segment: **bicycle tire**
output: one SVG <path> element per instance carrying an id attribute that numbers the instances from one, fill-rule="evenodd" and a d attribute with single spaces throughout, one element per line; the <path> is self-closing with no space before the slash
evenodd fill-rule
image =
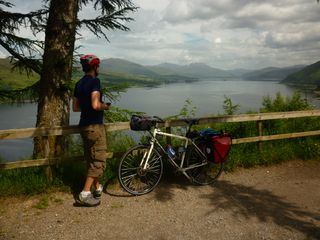
<path id="1" fill-rule="evenodd" d="M 216 163 L 209 161 L 205 155 L 200 153 L 198 149 L 193 145 L 189 145 L 187 151 L 187 166 L 185 167 L 189 167 L 193 165 L 203 164 L 203 165 L 186 171 L 186 172 L 192 180 L 195 183 L 201 185 L 207 185 L 211 184 L 216 181 L 221 174 L 224 168 L 224 162 Z M 200 142 L 196 143 L 197 147 L 203 152 L 204 152 L 204 145 L 202 145 L 200 140 Z"/>
<path id="2" fill-rule="evenodd" d="M 129 149 L 123 156 L 120 161 L 118 171 L 118 179 L 122 188 L 132 195 L 142 195 L 151 192 L 158 184 L 161 178 L 163 171 L 163 163 L 161 155 L 159 154 L 157 150 L 153 149 L 148 162 L 148 166 L 146 170 L 142 170 L 140 164 L 144 154 L 150 150 L 150 146 L 146 145 L 138 145 Z"/>

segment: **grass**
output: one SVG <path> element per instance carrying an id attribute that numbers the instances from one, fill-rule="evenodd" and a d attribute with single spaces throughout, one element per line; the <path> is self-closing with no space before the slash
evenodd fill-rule
<path id="1" fill-rule="evenodd" d="M 41 197 L 37 203 L 32 206 L 33 208 L 40 209 L 46 209 L 49 205 L 49 200 L 48 196 L 45 196 Z"/>
<path id="2" fill-rule="evenodd" d="M 61 204 L 63 203 L 63 199 L 58 198 L 54 196 L 50 196 L 48 194 L 42 195 L 41 195 L 37 202 L 31 207 L 42 210 L 48 208 L 50 203 Z"/>

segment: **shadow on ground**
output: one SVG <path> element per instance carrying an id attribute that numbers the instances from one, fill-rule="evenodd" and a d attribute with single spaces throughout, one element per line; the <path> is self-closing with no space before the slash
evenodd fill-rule
<path id="1" fill-rule="evenodd" d="M 315 224 L 320 220 L 318 214 L 312 213 L 301 209 L 300 207 L 288 202 L 281 197 L 278 196 L 267 190 L 259 190 L 253 187 L 236 184 L 226 181 L 219 181 L 213 186 L 214 190 L 213 192 L 200 196 L 211 200 L 211 210 L 207 213 L 209 214 L 219 208 L 226 209 L 232 212 L 235 216 L 240 215 L 246 218 L 255 217 L 261 222 L 271 221 L 280 226 L 297 230 L 309 237 L 315 239 L 320 239 L 320 226 Z"/>
<path id="2" fill-rule="evenodd" d="M 261 222 L 272 222 L 277 225 L 286 229 L 290 229 L 298 231 L 305 235 L 307 239 L 320 239 L 320 216 L 319 209 L 317 213 L 306 210 L 299 206 L 292 203 L 268 190 L 258 189 L 252 186 L 248 186 L 227 181 L 217 181 L 212 186 L 211 191 L 205 194 L 200 194 L 198 198 L 208 199 L 210 203 L 207 214 L 209 215 L 220 209 L 231 212 L 232 215 L 236 217 L 243 217 L 247 219 L 256 218 Z M 173 200 L 177 189 L 188 191 L 191 188 L 196 186 L 188 181 L 183 175 L 176 175 L 172 173 L 164 176 L 163 177 L 160 184 L 156 188 L 153 193 L 153 197 L 160 202 L 165 202 Z"/>
<path id="3" fill-rule="evenodd" d="M 238 217 L 239 215 L 248 219 L 254 217 L 258 218 L 260 222 L 265 222 L 270 221 L 282 227 L 296 230 L 304 234 L 309 239 L 320 239 L 320 214 L 311 213 L 289 202 L 267 190 L 260 190 L 253 187 L 237 184 L 227 181 L 217 181 L 212 187 L 212 191 L 207 194 L 200 195 L 200 198 L 210 199 L 211 204 L 208 213 L 208 215 L 220 209 L 231 211 L 233 215 Z M 187 180 L 178 178 L 175 181 L 167 179 L 156 191 L 155 198 L 160 201 L 168 201 L 172 199 L 174 194 L 173 188 L 178 188 L 187 190 L 190 185 Z"/>
<path id="4" fill-rule="evenodd" d="M 212 191 L 208 192 L 208 194 L 203 194 L 199 196 L 200 198 L 209 199 L 211 203 L 209 208 L 208 215 L 213 213 L 219 209 L 223 209 L 227 211 L 231 211 L 235 217 L 244 217 L 248 219 L 254 217 L 258 218 L 260 222 L 266 222 L 270 221 L 282 227 L 296 230 L 304 234 L 309 239 L 320 239 L 320 214 L 309 212 L 296 205 L 291 203 L 267 190 L 262 190 L 249 186 L 237 184 L 227 181 L 218 181 L 212 185 Z M 188 182 L 189 181 L 181 177 L 174 179 L 166 179 L 156 191 L 155 198 L 159 201 L 168 201 L 173 199 L 174 193 L 173 189 L 176 188 L 187 190 L 194 185 Z"/>

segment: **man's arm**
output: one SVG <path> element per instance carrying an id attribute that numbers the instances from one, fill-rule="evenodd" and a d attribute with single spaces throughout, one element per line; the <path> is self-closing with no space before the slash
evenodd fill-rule
<path id="1" fill-rule="evenodd" d="M 98 91 L 93 91 L 91 94 L 91 98 L 92 108 L 97 111 L 102 111 L 107 110 L 109 109 L 109 105 L 106 104 L 101 102 L 100 99 L 100 92 Z"/>
<path id="2" fill-rule="evenodd" d="M 73 102 L 72 106 L 73 108 L 73 112 L 81 112 L 80 106 L 78 98 L 74 97 L 73 98 Z"/>

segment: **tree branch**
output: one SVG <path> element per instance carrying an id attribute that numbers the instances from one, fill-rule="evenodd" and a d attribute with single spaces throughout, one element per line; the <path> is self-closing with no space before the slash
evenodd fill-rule
<path id="1" fill-rule="evenodd" d="M 39 65 L 35 65 L 33 64 L 28 60 L 31 60 L 22 56 L 11 48 L 11 47 L 0 38 L 0 45 L 6 49 L 12 56 L 22 62 L 28 67 L 40 75 L 41 73 L 41 67 Z"/>
<path id="2" fill-rule="evenodd" d="M 132 21 L 134 19 L 130 17 L 122 17 L 129 12 L 133 12 L 138 8 L 132 7 L 126 7 L 116 11 L 115 11 L 107 15 L 100 16 L 94 19 L 87 19 L 79 20 L 77 26 L 78 24 L 78 28 L 81 28 L 83 24 L 84 25 L 95 35 L 99 37 L 103 36 L 105 39 L 109 41 L 108 38 L 105 33 L 104 30 L 114 30 L 118 29 L 123 31 L 127 31 L 130 30 L 128 27 L 121 23 L 121 21 L 126 22 Z"/>

